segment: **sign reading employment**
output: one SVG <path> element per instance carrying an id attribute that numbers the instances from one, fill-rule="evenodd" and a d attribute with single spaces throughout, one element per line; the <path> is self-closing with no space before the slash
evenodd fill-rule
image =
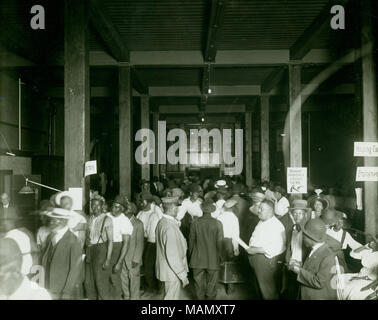
<path id="1" fill-rule="evenodd" d="M 378 157 L 378 142 L 354 142 L 354 156 L 363 157 Z"/>
<path id="2" fill-rule="evenodd" d="M 287 191 L 288 193 L 297 194 L 307 193 L 307 168 L 297 167 L 288 167 L 287 170 Z"/>
<path id="3" fill-rule="evenodd" d="M 356 177 L 356 181 L 378 181 L 378 167 L 357 167 Z"/>

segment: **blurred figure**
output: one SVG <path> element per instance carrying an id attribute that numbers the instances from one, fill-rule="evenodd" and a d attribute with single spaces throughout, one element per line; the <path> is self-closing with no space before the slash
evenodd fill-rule
<path id="1" fill-rule="evenodd" d="M 54 208 L 52 212 L 46 213 L 50 220 L 50 227 L 52 231 L 48 238 L 48 244 L 45 252 L 42 258 L 42 264 L 45 270 L 45 281 L 46 287 L 49 291 L 53 299 L 67 299 L 69 300 L 77 298 L 78 291 L 82 283 L 82 245 L 76 236 L 68 229 L 68 223 L 72 216 L 71 212 L 67 210 L 59 208 Z"/>
<path id="2" fill-rule="evenodd" d="M 286 197 L 286 193 L 285 189 L 277 185 L 274 189 L 274 200 L 275 208 L 274 206 L 275 211 L 275 215 L 279 218 L 281 218 L 286 215 L 289 210 L 290 204 L 287 198 Z"/>
<path id="3" fill-rule="evenodd" d="M 23 259 L 23 255 L 17 243 L 12 239 L 0 239 L 0 300 L 51 300 L 49 293 L 35 282 L 31 282 L 28 278 L 22 271 Z"/>

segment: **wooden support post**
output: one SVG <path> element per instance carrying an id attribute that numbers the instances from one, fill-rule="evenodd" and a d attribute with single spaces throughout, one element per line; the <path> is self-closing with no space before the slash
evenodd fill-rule
<path id="1" fill-rule="evenodd" d="M 376 81 L 375 74 L 374 51 L 374 46 L 375 44 L 373 31 L 373 23 L 371 15 L 365 14 L 362 18 L 362 27 L 361 42 L 362 48 L 368 47 L 367 54 L 362 59 L 362 83 L 363 105 L 363 140 L 366 142 L 378 142 L 378 125 L 377 104 Z M 376 235 L 378 231 L 378 216 L 377 212 L 378 194 L 378 182 L 364 182 L 364 198 L 365 220 L 365 232 Z M 364 166 L 369 167 L 374 167 L 378 166 L 378 158 L 374 157 L 364 157 Z M 371 8 L 371 1 L 364 0 L 363 3 L 364 12 L 373 12 L 368 8 Z"/>
<path id="2" fill-rule="evenodd" d="M 261 141 L 261 181 L 270 181 L 270 174 L 269 151 L 269 95 L 262 95 L 260 98 L 260 111 L 261 135 L 260 133 Z"/>
<path id="3" fill-rule="evenodd" d="M 134 158 L 133 149 L 133 140 L 132 118 L 131 73 L 129 66 L 120 66 L 119 69 L 119 190 L 120 194 L 122 194 L 131 197 L 132 170 Z"/>
<path id="4" fill-rule="evenodd" d="M 65 5 L 64 42 L 65 54 L 64 77 L 64 108 L 65 122 L 64 139 L 65 143 L 64 154 L 64 183 L 65 189 L 72 187 L 78 187 L 83 188 L 83 206 L 87 198 L 87 191 L 84 175 L 84 166 L 89 157 L 90 98 L 89 77 L 89 58 L 87 40 L 88 29 L 87 2 L 83 0 L 66 0 Z"/>
<path id="5" fill-rule="evenodd" d="M 252 112 L 248 111 L 245 114 L 245 147 L 246 145 L 245 152 L 245 177 L 246 185 L 250 187 L 250 185 L 251 187 L 253 182 L 252 169 Z"/>
<path id="6" fill-rule="evenodd" d="M 150 129 L 150 119 L 149 96 L 147 95 L 141 95 L 141 128 L 144 129 Z M 142 165 L 141 166 L 141 175 L 142 179 L 149 180 L 150 180 L 150 164 L 144 164 Z M 149 147 L 148 151 L 148 153 L 150 149 Z M 156 154 L 155 157 L 156 159 Z"/>
<path id="7" fill-rule="evenodd" d="M 290 64 L 289 67 L 289 98 L 290 108 L 289 112 L 290 126 L 290 167 L 302 167 L 302 132 L 301 109 L 301 66 L 298 64 Z"/>
<path id="8" fill-rule="evenodd" d="M 290 153 L 289 151 L 290 159 L 290 167 L 302 167 L 302 123 L 301 116 L 302 112 L 301 99 L 301 64 L 289 64 L 289 102 L 290 106 L 289 113 L 289 129 Z M 297 198 L 302 198 L 302 194 L 296 194 L 292 195 L 292 199 Z"/>
<path id="9" fill-rule="evenodd" d="M 159 144 L 155 142 L 155 162 L 153 165 L 153 176 L 155 176 L 159 177 L 159 171 L 158 152 L 158 146 Z M 157 136 L 158 138 L 158 128 L 159 114 L 158 112 L 154 112 L 153 115 L 153 122 L 152 127 L 153 125 L 153 131 L 156 139 Z"/>

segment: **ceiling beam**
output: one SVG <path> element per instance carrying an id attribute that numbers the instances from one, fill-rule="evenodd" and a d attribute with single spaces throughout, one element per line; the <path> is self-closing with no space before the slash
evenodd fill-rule
<path id="1" fill-rule="evenodd" d="M 264 81 L 261 86 L 261 93 L 268 93 L 273 89 L 279 84 L 283 77 L 285 72 L 284 68 L 280 68 L 279 70 L 275 70 L 270 73 L 269 75 Z"/>
<path id="2" fill-rule="evenodd" d="M 219 37 L 223 23 L 224 13 L 227 2 L 226 0 L 210 0 L 210 8 L 208 29 L 206 41 L 206 45 L 204 53 L 204 60 L 207 62 L 214 62 L 216 57 L 217 49 L 217 41 Z"/>
<path id="3" fill-rule="evenodd" d="M 144 82 L 141 79 L 136 69 L 134 68 L 131 69 L 132 73 L 132 85 L 135 90 L 141 94 L 148 94 L 148 86 L 146 86 Z"/>
<path id="4" fill-rule="evenodd" d="M 204 95 L 211 93 L 210 91 L 209 93 L 210 85 L 210 80 L 211 74 L 213 69 L 212 64 L 208 63 L 203 69 L 202 74 L 202 83 L 201 88 L 202 94 L 206 94 Z"/>
<path id="5" fill-rule="evenodd" d="M 90 0 L 90 16 L 89 14 L 91 24 L 99 35 L 112 56 L 119 62 L 129 62 L 129 52 L 118 30 L 109 17 L 107 17 L 98 0 Z"/>
<path id="6" fill-rule="evenodd" d="M 323 9 L 298 39 L 290 49 L 290 60 L 299 60 L 303 59 L 306 55 L 313 47 L 314 40 L 316 40 L 323 31 L 329 30 L 330 26 L 330 18 L 333 16 L 330 12 L 331 7 L 336 4 L 345 6 L 349 0 L 331 0 Z"/>

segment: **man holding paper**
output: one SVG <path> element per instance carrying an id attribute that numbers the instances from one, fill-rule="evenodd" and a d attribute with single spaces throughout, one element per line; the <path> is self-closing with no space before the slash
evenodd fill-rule
<path id="1" fill-rule="evenodd" d="M 281 259 L 286 248 L 285 246 L 286 240 L 285 229 L 283 225 L 274 215 L 274 204 L 269 200 L 262 201 L 258 212 L 258 216 L 260 220 L 255 229 L 249 242 L 249 247 L 247 250 L 251 267 L 254 269 L 256 276 L 262 295 L 265 300 L 275 300 L 279 299 L 279 294 L 280 290 L 279 286 L 281 271 L 280 265 L 278 263 Z"/>

